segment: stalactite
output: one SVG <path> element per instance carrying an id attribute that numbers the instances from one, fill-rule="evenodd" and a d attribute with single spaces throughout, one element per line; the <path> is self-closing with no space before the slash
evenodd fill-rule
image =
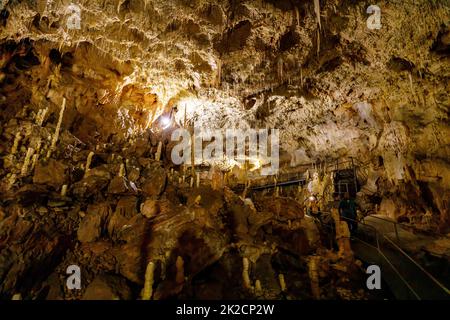
<path id="1" fill-rule="evenodd" d="M 303 75 L 302 66 L 300 69 L 300 73 L 301 87 L 303 87 Z"/>
<path id="2" fill-rule="evenodd" d="M 319 57 L 320 51 L 320 32 L 318 29 L 317 34 L 317 57 Z"/>
<path id="3" fill-rule="evenodd" d="M 277 59 L 277 72 L 279 80 L 282 81 L 283 79 L 283 61 L 282 57 L 279 57 L 278 61 Z"/>
<path id="4" fill-rule="evenodd" d="M 321 23 L 320 8 L 320 4 L 319 0 L 314 0 L 314 9 L 316 16 L 317 21 L 319 26 L 319 29 L 321 29 Z"/>
<path id="5" fill-rule="evenodd" d="M 220 87 L 221 83 L 222 73 L 222 62 L 220 58 L 217 61 L 217 72 L 216 87 Z"/>

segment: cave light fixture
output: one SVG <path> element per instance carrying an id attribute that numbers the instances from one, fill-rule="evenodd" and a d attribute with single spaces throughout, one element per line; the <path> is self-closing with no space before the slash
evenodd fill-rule
<path id="1" fill-rule="evenodd" d="M 160 120 L 160 123 L 163 130 L 165 130 L 170 127 L 172 123 L 171 118 L 172 117 L 166 116 L 162 116 Z"/>

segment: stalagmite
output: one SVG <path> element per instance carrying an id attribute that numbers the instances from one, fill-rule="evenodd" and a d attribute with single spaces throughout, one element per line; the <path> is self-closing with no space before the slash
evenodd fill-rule
<path id="1" fill-rule="evenodd" d="M 158 144 L 157 151 L 155 155 L 155 159 L 156 161 L 160 161 L 161 154 L 162 150 L 162 144 L 161 140 Z"/>
<path id="2" fill-rule="evenodd" d="M 36 166 L 37 160 L 38 162 L 39 155 L 38 151 L 33 155 L 32 159 L 31 170 L 33 170 Z"/>
<path id="3" fill-rule="evenodd" d="M 142 300 L 151 300 L 153 293 L 153 289 L 154 275 L 155 265 L 154 263 L 150 261 L 146 267 L 145 278 L 144 286 L 142 294 Z"/>
<path id="4" fill-rule="evenodd" d="M 18 131 L 15 136 L 15 137 L 12 149 L 11 150 L 11 154 L 15 154 L 16 153 L 21 139 L 21 135 L 20 131 Z"/>
<path id="5" fill-rule="evenodd" d="M 255 282 L 255 295 L 258 296 L 262 296 L 263 292 L 262 293 L 262 288 L 260 280 L 257 279 Z"/>
<path id="6" fill-rule="evenodd" d="M 309 271 L 309 275 L 311 283 L 311 288 L 313 296 L 316 299 L 320 299 L 320 290 L 319 281 L 318 264 L 320 257 L 314 256 L 312 256 L 308 263 Z"/>
<path id="7" fill-rule="evenodd" d="M 42 111 L 42 109 L 40 109 L 37 114 L 36 113 L 35 120 L 36 124 L 40 123 L 39 122 Z"/>
<path id="8" fill-rule="evenodd" d="M 176 262 L 176 282 L 177 284 L 181 284 L 184 283 L 185 279 L 184 270 L 184 261 L 182 257 L 180 256 L 178 256 Z"/>
<path id="9" fill-rule="evenodd" d="M 42 142 L 42 140 L 40 136 L 38 139 L 36 150 L 36 154 L 39 154 L 41 150 Z"/>
<path id="10" fill-rule="evenodd" d="M 251 283 L 249 275 L 249 262 L 248 258 L 244 257 L 243 258 L 243 267 L 242 276 L 244 288 L 248 289 L 252 289 Z"/>
<path id="11" fill-rule="evenodd" d="M 36 123 L 38 126 L 42 126 L 45 119 L 45 117 L 48 111 L 48 107 L 44 109 L 40 109 L 36 117 Z"/>
<path id="12" fill-rule="evenodd" d="M 331 211 L 333 218 L 335 222 L 336 234 L 336 239 L 338 243 L 339 250 L 338 255 L 342 258 L 348 263 L 353 259 L 353 253 L 351 249 L 350 240 L 350 232 L 348 228 L 347 222 L 340 220 L 340 216 L 338 211 L 335 207 Z"/>
<path id="13" fill-rule="evenodd" d="M 22 295 L 19 293 L 15 294 L 14 294 L 12 298 L 12 300 L 17 300 L 15 301 L 22 300 Z"/>
<path id="14" fill-rule="evenodd" d="M 24 163 L 21 170 L 21 175 L 24 176 L 28 173 L 28 167 L 30 163 L 31 158 L 34 152 L 34 149 L 32 148 L 28 148 L 24 162 Z"/>
<path id="15" fill-rule="evenodd" d="M 125 167 L 123 163 L 121 163 L 120 166 L 118 176 L 120 177 L 124 177 L 125 173 Z"/>
<path id="16" fill-rule="evenodd" d="M 68 186 L 66 184 L 62 186 L 61 191 L 61 196 L 64 196 L 62 197 L 66 196 Z"/>
<path id="17" fill-rule="evenodd" d="M 11 174 L 10 178 L 9 176 L 8 184 L 8 188 L 11 188 L 14 184 L 16 180 L 17 177 L 16 174 Z"/>
<path id="18" fill-rule="evenodd" d="M 369 282 L 379 282 L 379 274 L 371 276 L 366 268 L 374 263 L 383 269 L 383 259 L 362 255 L 359 238 L 388 249 L 395 245 L 430 266 L 435 279 L 446 279 L 444 257 L 449 250 L 450 214 L 449 209 L 450 185 L 448 73 L 450 62 L 447 58 L 450 41 L 450 11 L 438 1 L 430 6 L 426 0 L 381 2 L 380 7 L 361 1 L 291 0 L 221 1 L 35 0 L 31 6 L 21 1 L 1 0 L 7 10 L 3 10 L 0 67 L 0 247 L 0 298 L 22 293 L 24 300 L 114 299 L 175 300 L 303 299 L 364 300 L 410 296 L 403 283 L 415 282 L 414 275 L 406 272 L 403 281 L 389 282 L 382 271 L 381 280 L 391 290 L 371 290 Z M 83 32 L 68 30 L 66 20 L 82 19 Z M 79 283 L 78 270 L 71 277 L 66 267 L 80 265 L 81 288 L 70 288 Z M 421 298 L 438 296 L 438 287 L 420 291 Z M 185 306 L 177 314 L 186 316 L 202 309 Z M 357 216 L 357 233 L 344 217 Z M 65 10 L 69 2 L 77 2 L 80 11 Z M 375 28 L 373 18 L 384 19 L 383 29 Z M 397 223 L 398 231 L 390 227 L 389 220 Z M 151 309 L 142 316 L 156 317 Z M 395 243 L 381 241 L 391 235 Z"/>
<path id="19" fill-rule="evenodd" d="M 59 135 L 60 130 L 62 122 L 65 109 L 66 105 L 66 98 L 63 98 L 63 102 L 61 108 L 57 125 L 53 137 L 50 148 L 49 149 L 47 154 L 47 158 L 48 158 L 52 155 L 51 154 L 55 149 L 57 141 L 58 141 Z"/>
<path id="20" fill-rule="evenodd" d="M 88 155 L 86 163 L 85 172 L 88 172 L 90 170 L 90 166 L 92 161 L 93 155 L 94 157 L 94 152 L 91 151 Z"/>
<path id="21" fill-rule="evenodd" d="M 283 274 L 279 274 L 278 278 L 279 280 L 280 287 L 282 292 L 285 292 L 286 290 L 286 286 L 285 279 Z"/>

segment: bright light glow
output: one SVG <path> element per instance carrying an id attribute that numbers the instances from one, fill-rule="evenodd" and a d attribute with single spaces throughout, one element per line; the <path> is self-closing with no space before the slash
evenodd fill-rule
<path id="1" fill-rule="evenodd" d="M 252 172 L 256 170 L 257 170 L 262 167 L 262 161 L 260 159 L 256 159 L 253 163 L 253 167 L 250 171 Z"/>
<path id="2" fill-rule="evenodd" d="M 313 196 L 310 196 L 309 199 L 310 201 L 314 201 L 317 199 Z"/>
<path id="3" fill-rule="evenodd" d="M 171 124 L 171 119 L 168 117 L 161 117 L 160 124 L 161 122 L 162 129 L 164 129 L 164 130 L 168 128 Z"/>

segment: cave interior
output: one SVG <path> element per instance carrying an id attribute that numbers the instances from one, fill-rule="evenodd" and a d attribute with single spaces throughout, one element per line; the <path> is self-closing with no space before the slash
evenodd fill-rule
<path id="1" fill-rule="evenodd" d="M 379 0 L 375 6 L 370 1 L 326 0 L 1 0 L 0 11 L 0 300 L 105 300 L 222 299 L 299 300 L 448 299 L 450 283 L 450 4 L 448 0 Z M 367 269 L 374 265 L 382 267 L 381 289 L 370 287 Z"/>

